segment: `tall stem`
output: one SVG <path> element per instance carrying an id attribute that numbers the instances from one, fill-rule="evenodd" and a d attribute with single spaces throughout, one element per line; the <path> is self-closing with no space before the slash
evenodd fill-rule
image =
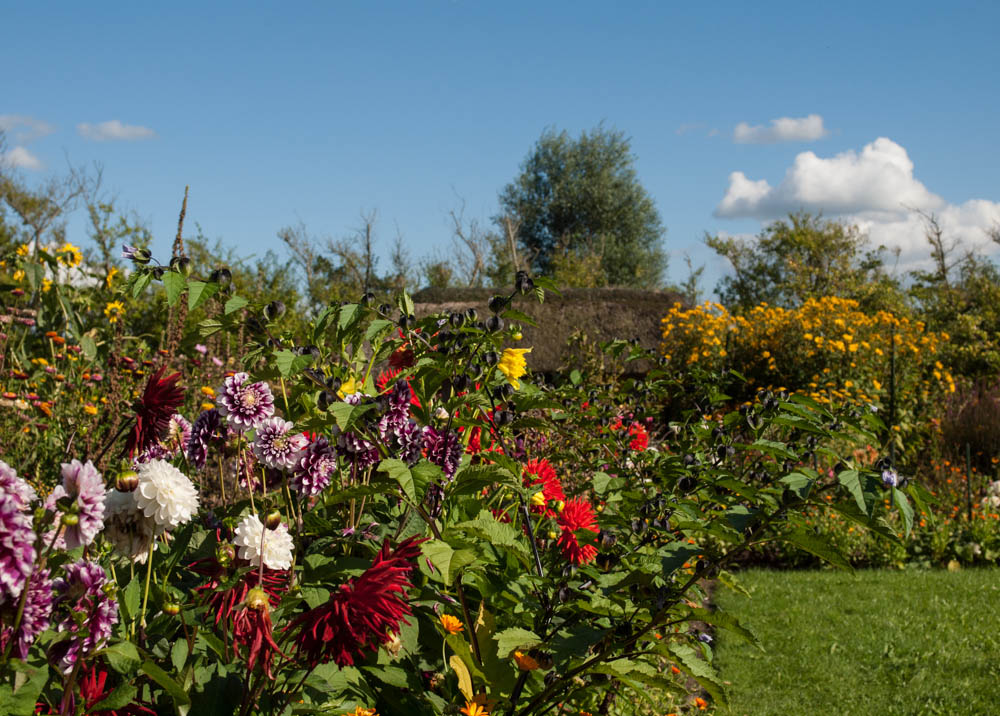
<path id="1" fill-rule="evenodd" d="M 140 619 L 140 628 L 144 629 L 146 625 L 146 613 L 153 563 L 155 549 L 156 543 L 155 538 L 151 539 L 147 560 L 147 575 L 146 575 Z"/>

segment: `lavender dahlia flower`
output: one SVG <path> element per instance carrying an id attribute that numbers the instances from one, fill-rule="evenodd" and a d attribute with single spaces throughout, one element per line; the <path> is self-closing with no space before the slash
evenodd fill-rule
<path id="1" fill-rule="evenodd" d="M 104 569 L 96 563 L 83 560 L 65 566 L 65 576 L 52 583 L 56 597 L 55 604 L 62 614 L 62 618 L 56 625 L 57 632 L 68 632 L 73 635 L 70 639 L 57 643 L 50 656 L 64 674 L 69 674 L 79 659 L 84 658 L 98 648 L 111 636 L 113 626 L 118 620 L 118 604 L 104 589 L 107 579 Z M 85 635 L 80 635 L 81 627 L 86 631 Z"/>
<path id="2" fill-rule="evenodd" d="M 286 421 L 279 417 L 270 417 L 257 426 L 255 439 L 252 450 L 260 462 L 269 467 L 276 469 L 290 469 L 295 466 L 308 444 L 308 438 L 301 433 L 293 432 L 294 426 L 292 422 Z"/>
<path id="3" fill-rule="evenodd" d="M 273 396 L 267 384 L 263 382 L 248 383 L 249 377 L 247 373 L 241 372 L 226 378 L 217 398 L 217 407 L 220 415 L 227 418 L 236 430 L 243 431 L 259 426 L 262 422 L 274 414 L 274 403 Z"/>
<path id="4" fill-rule="evenodd" d="M 69 463 L 63 463 L 61 472 L 64 482 L 55 488 L 45 501 L 45 510 L 56 511 L 58 500 L 67 497 L 75 499 L 76 513 L 71 513 L 75 518 L 75 524 L 66 521 L 64 531 L 56 539 L 54 545 L 55 549 L 72 549 L 90 544 L 104 525 L 104 505 L 106 493 L 103 479 L 91 461 L 83 464 L 76 459 Z M 53 531 L 46 536 L 46 547 L 52 538 Z M 57 524 L 53 529 L 58 530 L 61 526 Z"/>
<path id="5" fill-rule="evenodd" d="M 0 487 L 0 605 L 16 603 L 32 570 L 36 554 L 34 544 L 37 537 L 32 529 L 31 515 L 22 508 L 21 496 Z"/>
<path id="6" fill-rule="evenodd" d="M 10 494 L 17 498 L 22 509 L 27 509 L 31 503 L 37 499 L 36 491 L 24 480 L 16 475 L 16 471 L 0 459 L 0 489 L 6 490 Z"/>
<path id="7" fill-rule="evenodd" d="M 319 437 L 311 442 L 299 458 L 289 482 L 292 488 L 301 495 L 308 496 L 319 494 L 329 485 L 337 468 L 335 450 L 324 437 Z"/>
<path id="8" fill-rule="evenodd" d="M 12 638 L 16 639 L 13 653 L 23 660 L 27 659 L 29 650 L 35 639 L 49 627 L 53 601 L 52 582 L 47 568 L 33 574 L 30 580 L 24 610 L 18 631 L 15 635 L 11 626 L 4 626 L 0 635 L 0 648 L 6 648 L 7 642 Z"/>

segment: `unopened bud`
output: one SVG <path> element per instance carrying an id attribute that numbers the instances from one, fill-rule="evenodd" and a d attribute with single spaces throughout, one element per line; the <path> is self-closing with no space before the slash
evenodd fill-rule
<path id="1" fill-rule="evenodd" d="M 249 590 L 245 599 L 244 604 L 250 609 L 257 611 L 267 611 L 269 606 L 268 594 L 259 586 Z"/>
<path id="2" fill-rule="evenodd" d="M 186 277 L 190 275 L 192 270 L 191 259 L 185 256 L 173 256 L 170 261 L 170 269 L 176 271 Z"/>
<path id="3" fill-rule="evenodd" d="M 219 564 L 224 567 L 229 566 L 235 558 L 236 554 L 235 548 L 230 543 L 222 543 L 217 547 L 216 554 L 216 559 Z"/>
<path id="4" fill-rule="evenodd" d="M 534 506 L 543 507 L 545 506 L 545 497 L 543 492 L 535 492 L 531 497 L 531 502 Z"/>
<path id="5" fill-rule="evenodd" d="M 265 318 L 269 321 L 275 320 L 283 315 L 286 310 L 285 304 L 281 301 L 272 301 L 266 305 L 263 312 Z"/>
<path id="6" fill-rule="evenodd" d="M 173 616 L 177 615 L 180 611 L 181 607 L 178 603 L 174 602 L 166 602 L 163 606 L 163 612 L 168 615 Z"/>
<path id="7" fill-rule="evenodd" d="M 403 644 L 401 639 L 398 633 L 392 633 L 388 635 L 388 640 L 383 645 L 388 654 L 393 657 L 398 656 L 402 648 Z"/>
<path id="8" fill-rule="evenodd" d="M 133 492 L 138 486 L 139 479 L 137 473 L 131 470 L 127 470 L 122 472 L 116 479 L 116 489 L 121 492 Z"/>
<path id="9" fill-rule="evenodd" d="M 62 524 L 68 527 L 72 527 L 78 525 L 79 521 L 79 515 L 74 513 L 64 513 L 61 518 Z"/>
<path id="10" fill-rule="evenodd" d="M 277 510 L 273 510 L 266 516 L 265 525 L 269 530 L 276 530 L 281 524 L 282 518 L 281 513 Z"/>

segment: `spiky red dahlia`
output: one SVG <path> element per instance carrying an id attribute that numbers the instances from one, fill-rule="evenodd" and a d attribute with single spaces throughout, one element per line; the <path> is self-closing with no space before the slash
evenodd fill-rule
<path id="1" fill-rule="evenodd" d="M 532 504 L 532 511 L 536 513 L 544 513 L 548 516 L 553 518 L 557 515 L 547 504 L 552 501 L 565 501 L 565 496 L 561 483 L 554 469 L 546 459 L 535 459 L 527 461 L 523 469 L 523 483 L 525 487 L 540 486 L 545 505 Z M 534 479 L 530 479 L 533 475 Z"/>
<path id="2" fill-rule="evenodd" d="M 174 373 L 164 378 L 165 364 L 150 376 L 142 396 L 133 406 L 135 413 L 133 428 L 128 437 L 122 456 L 134 457 L 159 442 L 160 437 L 167 432 L 172 417 L 184 399 L 184 388 L 177 386 L 182 374 Z"/>
<path id="3" fill-rule="evenodd" d="M 564 508 L 557 518 L 558 523 L 561 528 L 561 534 L 557 542 L 562 551 L 564 558 L 576 565 L 588 564 L 597 556 L 597 548 L 591 544 L 581 544 L 576 533 L 580 531 L 588 531 L 596 534 L 599 530 L 593 510 L 587 501 L 580 499 L 574 499 L 566 502 Z"/>
<path id="4" fill-rule="evenodd" d="M 358 578 L 350 580 L 331 593 L 327 602 L 299 616 L 289 625 L 298 654 L 303 656 L 310 665 L 331 661 L 342 667 L 355 664 L 355 660 L 363 658 L 366 650 L 372 650 L 392 639 L 390 635 L 399 631 L 400 623 L 407 624 L 405 617 L 413 613 L 406 599 L 406 591 L 413 586 L 408 577 L 420 553 L 420 540 L 410 537 L 391 551 L 387 539 L 370 567 Z"/>

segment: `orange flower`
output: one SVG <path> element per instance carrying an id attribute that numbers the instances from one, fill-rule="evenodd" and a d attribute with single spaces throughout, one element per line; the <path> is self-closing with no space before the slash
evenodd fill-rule
<path id="1" fill-rule="evenodd" d="M 346 712 L 343 716 L 378 716 L 375 709 L 371 709 L 359 706 L 357 706 L 353 712 Z"/>
<path id="2" fill-rule="evenodd" d="M 447 614 L 443 614 L 440 619 L 443 628 L 450 634 L 456 634 L 464 630 L 464 626 L 458 618 Z"/>
<path id="3" fill-rule="evenodd" d="M 705 710 L 707 707 L 707 701 L 700 697 L 695 697 L 694 703 L 698 708 L 700 710 Z"/>
<path id="4" fill-rule="evenodd" d="M 489 716 L 488 712 L 482 705 L 478 704 L 474 701 L 467 701 L 465 707 L 461 709 L 461 713 L 467 716 Z"/>
<path id="5" fill-rule="evenodd" d="M 679 675 L 681 673 L 679 668 L 675 665 L 671 665 L 670 670 L 671 668 L 671 673 L 675 675 Z"/>
<path id="6" fill-rule="evenodd" d="M 537 660 L 531 656 L 520 651 L 515 651 L 513 657 L 519 669 L 525 671 L 530 671 L 539 669 L 540 665 Z"/>

